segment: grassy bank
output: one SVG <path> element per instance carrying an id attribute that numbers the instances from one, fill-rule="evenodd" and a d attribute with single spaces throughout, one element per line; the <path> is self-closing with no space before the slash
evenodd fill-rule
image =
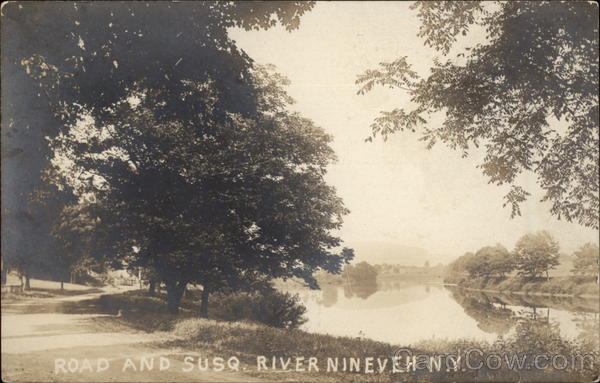
<path id="1" fill-rule="evenodd" d="M 449 276 L 443 281 L 465 288 L 504 293 L 515 293 L 535 295 L 546 295 L 586 297 L 599 296 L 600 288 L 593 278 L 571 277 L 554 277 L 549 280 L 545 278 L 540 278 L 534 279 L 515 276 L 506 278 L 490 277 L 472 277 L 460 275 L 462 276 Z"/>
<path id="2" fill-rule="evenodd" d="M 278 380 L 328 382 L 386 382 L 395 381 L 428 382 L 521 381 L 591 381 L 590 377 L 599 373 L 597 365 L 595 369 L 577 367 L 569 370 L 552 368 L 540 369 L 517 369 L 504 364 L 498 369 L 489 368 L 485 365 L 478 369 L 469 368 L 447 371 L 443 363 L 441 371 L 421 364 L 402 372 L 393 372 L 392 367 L 393 355 L 400 356 L 398 368 L 406 368 L 406 359 L 409 352 L 413 355 L 426 355 L 435 360 L 436 356 L 441 354 L 462 355 L 469 350 L 475 350 L 473 365 L 477 365 L 491 354 L 506 355 L 528 354 L 530 358 L 538 354 L 568 356 L 591 353 L 596 361 L 600 359 L 597 343 L 565 340 L 561 338 L 557 328 L 535 321 L 524 321 L 518 325 L 514 336 L 500 339 L 493 343 L 464 340 L 433 340 L 410 345 L 395 345 L 363 338 L 344 337 L 310 333 L 297 329 L 284 329 L 271 327 L 257 323 L 196 318 L 191 302 L 184 302 L 184 308 L 179 316 L 166 314 L 163 299 L 131 294 L 102 296 L 99 306 L 111 311 L 125 306 L 122 316 L 109 319 L 131 327 L 148 331 L 161 330 L 170 332 L 162 346 L 179 348 L 200 354 L 204 358 L 221 357 L 225 359 L 232 357 L 239 359 L 249 375 Z M 352 372 L 327 371 L 328 358 L 337 358 L 341 364 L 344 358 L 349 362 L 351 357 L 358 361 L 360 367 Z M 320 372 L 295 372 L 296 358 L 304 358 L 302 368 L 306 369 L 309 358 L 316 358 Z M 266 356 L 268 370 L 257 368 L 257 357 Z M 374 358 L 374 373 L 368 373 L 365 369 L 368 358 Z M 382 361 L 387 359 L 389 364 L 380 373 L 377 358 Z M 281 363 L 292 357 L 288 370 L 283 372 Z M 274 372 L 271 368 L 272 357 L 277 357 L 278 367 Z"/>
<path id="3" fill-rule="evenodd" d="M 49 298 L 54 297 L 57 295 L 44 291 L 28 290 L 17 292 L 1 292 L 1 298 L 2 304 L 12 303 L 18 301 L 26 299 L 37 298 Z"/>
<path id="4" fill-rule="evenodd" d="M 90 288 L 86 290 L 67 290 L 40 288 L 30 288 L 32 289 L 15 292 L 2 292 L 1 297 L 2 304 L 7 304 L 29 299 L 48 298 L 53 298 L 65 296 L 72 296 L 87 293 L 91 293 L 100 292 L 101 290 L 93 288 Z"/>

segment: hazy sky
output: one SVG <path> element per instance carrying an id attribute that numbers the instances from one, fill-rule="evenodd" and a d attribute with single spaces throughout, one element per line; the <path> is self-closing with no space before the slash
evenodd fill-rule
<path id="1" fill-rule="evenodd" d="M 464 159 L 458 153 L 438 144 L 428 151 L 415 133 L 398 133 L 384 143 L 380 138 L 371 143 L 363 142 L 370 132 L 369 125 L 380 111 L 407 105 L 408 99 L 400 90 L 377 89 L 364 96 L 356 95 L 357 87 L 354 83 L 357 75 L 383 61 L 389 61 L 405 54 L 420 73 L 426 73 L 436 53 L 417 37 L 418 21 L 407 2 L 320 2 L 302 18 L 300 28 L 290 33 L 281 28 L 251 32 L 232 30 L 232 36 L 245 51 L 259 63 L 270 63 L 291 80 L 288 92 L 297 102 L 294 108 L 334 136 L 333 146 L 340 160 L 330 168 L 327 178 L 329 183 L 335 186 L 351 213 L 346 217 L 341 236 L 350 245 L 358 241 L 381 241 L 421 247 L 434 254 L 444 254 L 446 262 L 465 252 L 499 242 L 511 249 L 518 238 L 526 232 L 548 230 L 560 241 L 562 251 L 570 253 L 586 241 L 598 242 L 598 231 L 551 218 L 548 205 L 538 202 L 542 195 L 533 177 L 524 177 L 522 185 L 532 194 L 529 203 L 522 206 L 523 217 L 510 220 L 510 208 L 502 208 L 506 188 L 488 184 L 487 179 L 476 166 L 480 161 L 480 153 Z M 479 38 L 475 33 L 470 39 Z"/>

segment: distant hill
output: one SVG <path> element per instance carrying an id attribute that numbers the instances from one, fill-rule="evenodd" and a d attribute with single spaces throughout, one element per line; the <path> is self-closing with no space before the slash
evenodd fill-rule
<path id="1" fill-rule="evenodd" d="M 389 264 L 411 266 L 423 266 L 426 261 L 432 266 L 445 261 L 442 256 L 429 254 L 426 250 L 418 247 L 404 245 L 395 243 L 379 241 L 358 241 L 347 243 L 351 247 L 355 250 L 355 258 L 354 263 L 358 262 L 365 261 L 371 264 Z"/>

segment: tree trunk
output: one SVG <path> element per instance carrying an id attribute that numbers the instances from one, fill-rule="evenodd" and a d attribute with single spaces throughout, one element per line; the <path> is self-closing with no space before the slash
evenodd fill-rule
<path id="1" fill-rule="evenodd" d="M 149 283 L 149 295 L 152 296 L 156 296 L 156 286 L 157 282 L 154 280 L 150 280 Z"/>
<path id="2" fill-rule="evenodd" d="M 200 310 L 200 317 L 207 318 L 208 316 L 208 310 L 209 296 L 210 292 L 209 288 L 205 285 L 203 288 L 201 301 Z"/>
<path id="3" fill-rule="evenodd" d="M 25 290 L 29 290 L 31 289 L 30 284 L 30 277 L 27 273 L 25 276 Z"/>
<path id="4" fill-rule="evenodd" d="M 546 280 L 549 281 L 549 273 L 547 269 L 546 272 Z"/>
<path id="5" fill-rule="evenodd" d="M 1 281 L 2 285 L 5 285 L 7 282 L 8 271 L 6 267 L 3 267 L 1 273 Z"/>
<path id="6" fill-rule="evenodd" d="M 65 281 L 61 280 L 61 285 L 60 289 L 61 291 L 64 290 L 64 282 Z"/>
<path id="7" fill-rule="evenodd" d="M 188 282 L 180 282 L 178 283 L 174 281 L 166 281 L 167 295 L 167 309 L 169 313 L 174 314 L 178 314 L 182 296 L 184 290 Z"/>

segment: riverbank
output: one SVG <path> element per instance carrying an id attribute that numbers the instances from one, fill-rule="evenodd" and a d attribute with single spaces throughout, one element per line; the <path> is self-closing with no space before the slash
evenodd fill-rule
<path id="1" fill-rule="evenodd" d="M 553 355 L 560 354 L 570 358 L 575 355 L 593 353 L 595 360 L 599 360 L 597 345 L 562 339 L 556 329 L 548 328 L 547 324 L 532 320 L 525 320 L 517 326 L 514 335 L 499 339 L 493 343 L 464 339 L 452 340 L 434 339 L 409 345 L 398 345 L 357 337 L 345 337 L 307 332 L 299 329 L 281 329 L 255 323 L 196 318 L 193 310 L 184 307 L 179 317 L 164 313 L 164 303 L 157 298 L 131 297 L 127 305 L 130 309 L 118 317 L 108 317 L 103 320 L 150 332 L 161 330 L 171 334 L 160 347 L 190 350 L 195 354 L 182 353 L 175 357 L 185 363 L 187 357 L 198 368 L 198 354 L 202 357 L 202 365 L 210 369 L 224 361 L 226 369 L 229 359 L 240 362 L 240 369 L 250 376 L 261 379 L 321 382 L 354 382 L 427 381 L 436 382 L 459 381 L 543 381 L 549 379 L 564 381 L 581 381 L 599 372 L 584 368 L 565 370 L 553 368 L 516 368 L 504 364 L 498 368 L 479 364 L 491 355 L 518 355 L 529 349 L 529 359 L 538 354 Z M 453 361 L 448 367 L 445 360 L 435 359 L 440 355 L 449 355 L 455 359 L 462 354 L 461 363 L 466 361 L 464 353 L 473 349 L 469 366 L 462 365 L 455 371 Z M 415 365 L 409 357 L 417 356 L 433 362 Z M 103 296 L 103 305 L 110 304 L 114 296 Z M 399 358 L 394 369 L 394 356 Z M 124 295 L 117 299 L 122 302 Z"/>
<path id="2" fill-rule="evenodd" d="M 478 277 L 456 276 L 449 276 L 444 279 L 445 284 L 452 285 L 471 290 L 496 293 L 564 297 L 598 298 L 600 294 L 600 287 L 592 278 L 568 277 L 555 277 L 548 280 L 544 278 L 533 279 L 515 276 L 502 278 L 498 277 Z"/>

